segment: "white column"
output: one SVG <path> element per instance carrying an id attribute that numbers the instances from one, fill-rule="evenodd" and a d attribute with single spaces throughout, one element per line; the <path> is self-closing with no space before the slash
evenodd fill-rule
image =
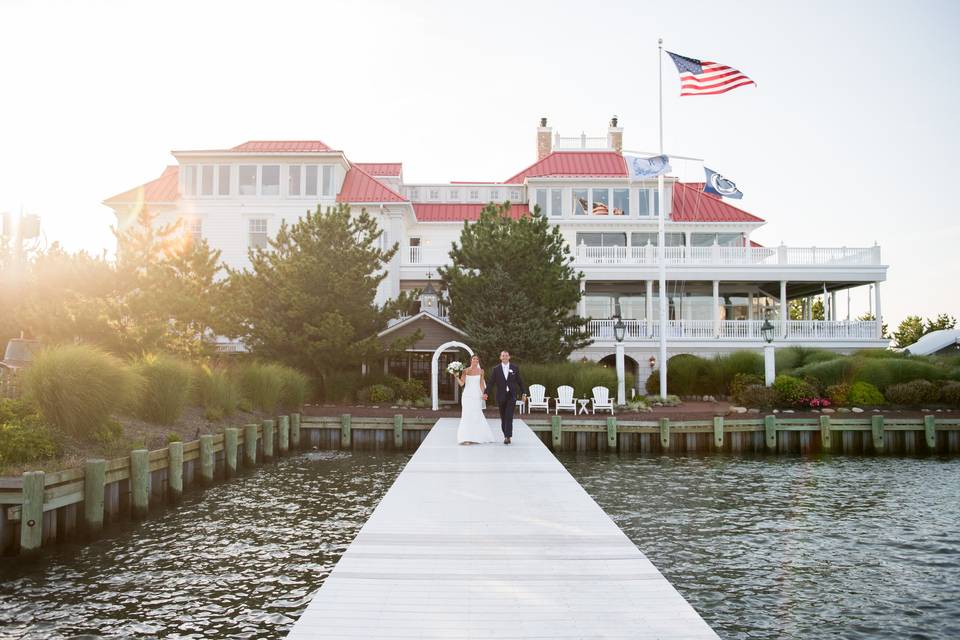
<path id="1" fill-rule="evenodd" d="M 874 315 L 876 322 L 876 338 L 882 338 L 882 312 L 881 305 L 880 282 L 874 282 L 875 292 L 875 310 Z"/>
<path id="2" fill-rule="evenodd" d="M 653 311 L 653 281 L 648 279 L 646 282 L 646 298 L 645 302 L 646 328 L 646 334 L 649 338 L 652 332 L 651 331 Z"/>
<path id="3" fill-rule="evenodd" d="M 789 319 L 787 297 L 787 281 L 780 281 L 780 307 L 781 337 L 786 338 L 787 320 Z"/>
<path id="4" fill-rule="evenodd" d="M 764 359 L 765 385 L 768 387 L 772 386 L 775 379 L 775 356 L 774 347 L 771 343 L 764 346 Z"/>
<path id="5" fill-rule="evenodd" d="M 715 338 L 720 336 L 720 321 L 719 298 L 719 281 L 714 279 L 713 284 L 713 330 Z"/>
<path id="6" fill-rule="evenodd" d="M 837 320 L 836 302 L 836 291 L 830 293 L 830 320 L 833 321 Z"/>
<path id="7" fill-rule="evenodd" d="M 398 250 L 389 263 L 388 272 L 388 297 L 395 298 L 400 295 L 400 269 L 402 261 L 402 254 L 408 250 L 403 225 L 403 214 L 399 211 L 393 211 L 387 210 L 388 222 L 387 230 L 388 234 L 387 239 L 390 245 L 398 243 Z"/>
<path id="8" fill-rule="evenodd" d="M 625 348 L 622 342 L 616 343 L 616 370 L 618 382 L 617 395 L 617 404 L 622 406 L 626 403 L 625 392 Z"/>
<path id="9" fill-rule="evenodd" d="M 754 305 L 754 296 L 752 292 L 748 292 L 748 318 L 747 336 L 751 338 L 753 337 Z"/>

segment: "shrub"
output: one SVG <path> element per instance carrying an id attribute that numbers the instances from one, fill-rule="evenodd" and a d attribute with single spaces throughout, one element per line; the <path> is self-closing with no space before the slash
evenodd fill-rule
<path id="1" fill-rule="evenodd" d="M 384 403 L 393 401 L 395 397 L 395 391 L 387 385 L 377 384 L 371 386 L 369 391 L 370 401 L 376 403 Z"/>
<path id="2" fill-rule="evenodd" d="M 914 406 L 917 405 L 935 403 L 940 400 L 940 388 L 932 382 L 925 380 L 915 380 L 910 382 L 892 385 L 886 389 L 885 396 L 887 401 L 894 404 Z"/>
<path id="3" fill-rule="evenodd" d="M 941 393 L 942 401 L 946 404 L 953 407 L 960 407 L 960 382 L 949 382 L 942 388 Z"/>
<path id="4" fill-rule="evenodd" d="M 743 393 L 748 387 L 755 386 L 764 386 L 764 378 L 759 375 L 744 373 L 737 373 L 733 378 L 730 384 L 730 395 L 734 402 L 744 405 Z"/>
<path id="5" fill-rule="evenodd" d="M 847 406 L 850 392 L 850 385 L 842 382 L 841 384 L 833 385 L 826 387 L 826 393 L 827 397 L 833 405 L 840 406 Z"/>
<path id="6" fill-rule="evenodd" d="M 279 403 L 282 408 L 291 411 L 297 411 L 302 407 L 308 398 L 310 383 L 310 379 L 303 373 L 293 368 L 281 365 L 276 365 L 278 369 L 282 384 Z"/>
<path id="7" fill-rule="evenodd" d="M 816 386 L 824 387 L 853 382 L 857 373 L 858 366 L 861 361 L 854 358 L 842 357 L 830 360 L 812 363 L 796 369 L 791 374 L 804 379 L 814 379 L 820 383 Z"/>
<path id="8" fill-rule="evenodd" d="M 182 437 L 176 432 L 169 432 L 166 437 L 166 440 L 168 444 L 176 442 L 182 442 Z"/>
<path id="9" fill-rule="evenodd" d="M 724 356 L 716 358 L 721 374 L 721 390 L 717 393 L 727 393 L 732 396 L 733 392 L 731 388 L 734 380 L 738 375 L 746 376 L 762 377 L 764 370 L 763 357 L 759 353 L 752 351 L 736 351 Z"/>
<path id="10" fill-rule="evenodd" d="M 785 372 L 794 370 L 811 364 L 833 360 L 843 356 L 834 352 L 818 349 L 814 349 L 803 347 L 787 347 L 785 348 L 778 348 L 775 353 L 775 362 L 777 371 Z"/>
<path id="11" fill-rule="evenodd" d="M 669 392 L 679 395 L 712 395 L 724 393 L 724 378 L 722 366 L 717 359 L 705 359 L 689 354 L 680 354 L 669 359 L 667 366 L 667 386 Z M 648 379 L 646 385 L 647 392 L 651 394 L 659 394 L 659 370 L 654 370 Z"/>
<path id="12" fill-rule="evenodd" d="M 881 405 L 885 404 L 885 398 L 878 388 L 867 382 L 859 381 L 852 384 L 848 396 L 848 403 L 852 405 Z"/>
<path id="13" fill-rule="evenodd" d="M 135 408 L 135 415 L 148 422 L 166 425 L 175 423 L 187 405 L 191 391 L 192 369 L 189 364 L 167 356 L 148 355 L 133 364 L 132 369 L 142 380 L 142 387 Z"/>
<path id="14" fill-rule="evenodd" d="M 861 364 L 856 375 L 856 380 L 870 383 L 882 391 L 892 385 L 920 379 L 929 380 L 938 380 L 946 377 L 946 371 L 939 367 L 919 359 L 909 358 L 867 358 L 859 360 Z"/>
<path id="15" fill-rule="evenodd" d="M 335 374 L 331 374 L 324 377 L 322 391 L 322 398 L 325 402 L 332 403 L 351 403 L 357 396 L 358 391 L 369 384 L 360 372 L 354 372 L 339 372 Z"/>
<path id="16" fill-rule="evenodd" d="M 26 371 L 25 382 L 27 395 L 38 408 L 44 419 L 56 428 L 77 435 L 91 435 L 107 422 L 112 413 L 129 404 L 135 398 L 139 383 L 137 376 L 119 360 L 97 348 L 85 345 L 65 345 L 45 349 L 39 353 Z"/>
<path id="17" fill-rule="evenodd" d="M 219 419 L 233 414 L 237 408 L 240 400 L 240 393 L 237 382 L 230 374 L 228 370 L 222 367 L 212 367 L 205 365 L 195 370 L 194 379 L 195 402 L 204 408 L 208 419 Z"/>
<path id="18" fill-rule="evenodd" d="M 424 384 L 420 380 L 414 379 L 409 380 L 402 380 L 395 390 L 397 396 L 402 399 L 416 401 L 428 395 Z"/>
<path id="19" fill-rule="evenodd" d="M 39 421 L 30 420 L 23 422 L 0 422 L 0 464 L 13 464 L 30 462 L 55 457 L 60 451 L 59 445 L 50 429 Z"/>
<path id="20" fill-rule="evenodd" d="M 239 376 L 240 387 L 243 397 L 250 401 L 253 408 L 272 413 L 279 407 L 283 390 L 283 375 L 280 365 L 257 362 L 252 362 L 245 365 L 240 369 Z"/>
<path id="21" fill-rule="evenodd" d="M 765 409 L 773 408 L 778 404 L 779 398 L 778 393 L 772 387 L 768 387 L 761 385 L 749 385 L 742 390 L 741 394 L 741 398 L 743 406 L 754 408 Z"/>
<path id="22" fill-rule="evenodd" d="M 793 406 L 804 406 L 804 401 L 808 400 L 816 395 L 816 391 L 810 384 L 805 381 L 795 377 L 783 374 L 776 377 L 772 387 L 776 393 L 779 402 L 784 405 Z"/>

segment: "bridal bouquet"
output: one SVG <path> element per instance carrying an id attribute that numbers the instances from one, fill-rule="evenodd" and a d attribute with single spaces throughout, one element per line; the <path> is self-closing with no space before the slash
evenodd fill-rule
<path id="1" fill-rule="evenodd" d="M 457 361 L 453 361 L 446 367 L 446 371 L 450 374 L 459 376 L 465 368 L 462 362 Z"/>

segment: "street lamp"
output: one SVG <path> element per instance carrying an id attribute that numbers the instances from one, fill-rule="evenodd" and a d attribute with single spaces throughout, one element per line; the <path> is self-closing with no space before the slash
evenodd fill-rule
<path id="1" fill-rule="evenodd" d="M 626 326 L 621 316 L 619 304 L 618 302 L 614 318 L 615 322 L 613 327 L 616 344 L 616 370 L 618 383 L 617 394 L 617 401 L 618 405 L 623 405 L 626 403 L 625 392 L 625 351 L 623 342 L 625 335 Z"/>
<path id="2" fill-rule="evenodd" d="M 764 322 L 760 329 L 761 335 L 767 344 L 764 347 L 764 357 L 765 385 L 768 387 L 772 386 L 775 378 L 775 356 L 773 342 L 775 332 L 775 328 L 772 324 L 768 316 L 764 318 Z"/>

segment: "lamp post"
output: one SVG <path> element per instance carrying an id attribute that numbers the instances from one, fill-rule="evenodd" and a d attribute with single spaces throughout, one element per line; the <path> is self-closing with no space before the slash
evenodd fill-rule
<path id="1" fill-rule="evenodd" d="M 774 337 L 775 329 L 771 323 L 769 317 L 765 317 L 764 322 L 760 329 L 762 337 L 767 343 L 764 347 L 764 357 L 765 385 L 768 387 L 772 386 L 775 378 L 775 356 L 774 347 L 772 343 Z"/>
<path id="2" fill-rule="evenodd" d="M 618 383 L 617 394 L 617 405 L 623 405 L 626 403 L 625 390 L 625 351 L 623 342 L 625 335 L 626 326 L 622 319 L 618 305 L 617 311 L 614 317 L 615 321 L 613 329 L 616 342 L 616 370 Z"/>

